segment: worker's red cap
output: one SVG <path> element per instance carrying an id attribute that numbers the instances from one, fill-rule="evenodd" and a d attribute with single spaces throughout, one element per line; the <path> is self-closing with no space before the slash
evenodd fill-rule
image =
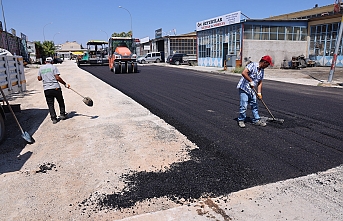
<path id="1" fill-rule="evenodd" d="M 262 57 L 261 60 L 267 61 L 270 65 L 271 66 L 275 65 L 272 63 L 272 58 L 268 55 L 266 55 Z"/>

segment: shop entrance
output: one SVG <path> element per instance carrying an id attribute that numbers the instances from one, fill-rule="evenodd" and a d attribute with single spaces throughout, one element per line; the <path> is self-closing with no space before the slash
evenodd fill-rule
<path id="1" fill-rule="evenodd" d="M 228 53 L 228 43 L 223 43 L 223 55 L 222 55 L 223 57 L 222 62 L 223 60 L 222 64 L 222 67 L 224 67 L 224 62 L 226 61 Z"/>
<path id="2" fill-rule="evenodd" d="M 165 60 L 164 45 L 164 39 L 160 40 L 159 39 L 156 43 L 157 47 L 157 52 L 160 52 L 162 61 L 164 62 Z"/>

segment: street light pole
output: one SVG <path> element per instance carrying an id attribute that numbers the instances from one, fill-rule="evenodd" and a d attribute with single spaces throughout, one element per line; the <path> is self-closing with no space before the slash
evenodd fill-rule
<path id="1" fill-rule="evenodd" d="M 43 34 L 44 40 L 45 42 L 45 34 L 44 30 L 47 25 L 52 24 L 52 22 L 49 23 L 45 25 L 44 24 L 43 30 Z"/>
<path id="2" fill-rule="evenodd" d="M 55 43 L 54 39 L 57 34 L 60 34 L 60 32 L 56 33 L 55 33 L 53 37 L 53 39 L 54 45 Z"/>
<path id="3" fill-rule="evenodd" d="M 125 10 L 129 13 L 131 21 L 131 37 L 133 37 L 132 23 L 132 18 L 131 14 L 129 10 L 121 6 L 118 7 L 121 8 Z"/>
<path id="4" fill-rule="evenodd" d="M 106 32 L 102 30 L 99 30 L 105 33 L 107 37 L 107 40 L 109 40 L 107 32 Z"/>

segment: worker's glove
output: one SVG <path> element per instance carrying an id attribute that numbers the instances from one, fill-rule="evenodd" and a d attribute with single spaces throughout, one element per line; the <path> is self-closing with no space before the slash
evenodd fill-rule
<path id="1" fill-rule="evenodd" d="M 256 84 L 252 81 L 250 82 L 249 83 L 249 84 L 252 89 L 255 85 Z"/>
<path id="2" fill-rule="evenodd" d="M 67 88 L 70 88 L 70 84 L 65 84 L 63 85 Z"/>
<path id="3" fill-rule="evenodd" d="M 262 100 L 262 93 L 257 93 L 257 98 L 261 100 Z"/>

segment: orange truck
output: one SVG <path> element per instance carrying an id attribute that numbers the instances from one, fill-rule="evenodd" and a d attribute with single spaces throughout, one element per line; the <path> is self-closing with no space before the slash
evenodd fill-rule
<path id="1" fill-rule="evenodd" d="M 111 37 L 109 40 L 108 44 L 109 50 L 108 49 L 109 61 L 109 66 L 110 70 L 116 74 L 123 73 L 138 73 L 137 56 L 135 52 L 136 47 L 135 44 L 136 44 L 134 39 L 130 37 Z"/>

